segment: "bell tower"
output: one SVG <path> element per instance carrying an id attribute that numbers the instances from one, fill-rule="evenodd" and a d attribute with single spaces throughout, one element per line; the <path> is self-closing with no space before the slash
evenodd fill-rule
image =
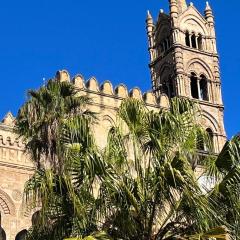
<path id="1" fill-rule="evenodd" d="M 167 14 L 161 9 L 155 22 L 148 11 L 146 22 L 150 59 L 150 64 L 149 64 L 152 82 L 152 89 L 158 98 L 164 95 L 171 99 L 173 96 L 186 97 L 198 102 L 201 107 L 203 115 L 202 124 L 213 138 L 213 144 L 216 153 L 220 151 L 226 140 L 223 117 L 224 106 L 222 101 L 220 72 L 219 65 L 219 58 L 216 46 L 216 41 L 214 17 L 210 4 L 207 1 L 204 14 L 201 14 L 191 2 L 188 6 L 185 0 L 169 0 L 169 13 Z"/>

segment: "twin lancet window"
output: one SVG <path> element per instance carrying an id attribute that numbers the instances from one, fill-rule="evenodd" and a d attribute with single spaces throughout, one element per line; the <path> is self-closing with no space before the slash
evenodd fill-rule
<path id="1" fill-rule="evenodd" d="M 175 93 L 173 81 L 171 77 L 169 75 L 169 79 L 168 80 L 163 82 L 161 86 L 161 93 L 165 94 L 170 98 L 174 97 L 175 95 Z"/>
<path id="2" fill-rule="evenodd" d="M 204 144 L 204 140 L 202 135 L 199 135 L 197 138 L 197 149 L 201 151 L 208 152 L 210 151 L 208 150 L 212 150 L 214 153 L 214 135 L 212 129 L 208 128 L 205 130 L 208 138 L 208 146 L 206 146 L 205 142 Z"/>
<path id="3" fill-rule="evenodd" d="M 195 73 L 191 73 L 190 81 L 191 89 L 191 94 L 193 98 L 202 100 L 207 101 L 209 101 L 208 90 L 208 84 L 207 79 L 204 75 L 200 75 L 200 78 L 197 77 Z"/>
<path id="4" fill-rule="evenodd" d="M 164 39 L 160 44 L 160 53 L 163 53 L 167 51 L 171 46 L 171 44 L 170 37 L 168 37 Z"/>
<path id="5" fill-rule="evenodd" d="M 203 50 L 203 43 L 202 36 L 201 34 L 197 35 L 195 33 L 189 34 L 188 30 L 185 34 L 185 40 L 186 46 L 201 50 Z"/>

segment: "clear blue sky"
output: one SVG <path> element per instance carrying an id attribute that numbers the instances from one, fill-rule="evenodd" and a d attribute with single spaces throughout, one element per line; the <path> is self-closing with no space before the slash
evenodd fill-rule
<path id="1" fill-rule="evenodd" d="M 101 0 L 21 0 L 1 1 L 0 14 L 0 61 L 1 77 L 0 100 L 0 118 L 9 110 L 15 114 L 26 98 L 27 89 L 39 87 L 43 82 L 43 78 L 47 79 L 55 75 L 56 70 L 67 69 L 72 76 L 80 72 L 86 79 L 95 75 L 99 82 L 110 80 L 116 85 L 122 82 L 126 83 L 129 89 L 137 85 L 144 91 L 150 89 L 150 77 L 148 67 L 148 58 L 145 24 L 146 12 L 148 8 L 156 19 L 160 7 L 168 12 L 168 0 L 123 0 L 119 1 Z M 228 138 L 240 130 L 240 74 L 236 71 L 240 70 L 239 18 L 240 0 L 212 0 L 211 4 L 215 14 L 218 40 L 218 47 L 220 55 L 223 87 L 223 94 L 225 106 L 225 121 Z M 205 1 L 195 0 L 194 4 L 202 12 L 205 6 Z"/>

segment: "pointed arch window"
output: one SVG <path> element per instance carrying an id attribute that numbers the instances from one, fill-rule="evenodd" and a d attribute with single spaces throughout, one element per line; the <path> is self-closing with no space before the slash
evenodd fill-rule
<path id="1" fill-rule="evenodd" d="M 191 37 L 191 42 L 192 48 L 197 48 L 196 35 L 193 33 Z"/>
<path id="2" fill-rule="evenodd" d="M 191 73 L 190 81 L 191 89 L 191 94 L 193 98 L 198 99 L 199 99 L 198 86 L 198 81 L 197 77 L 195 73 Z"/>
<path id="3" fill-rule="evenodd" d="M 212 129 L 208 128 L 206 130 L 209 140 L 210 149 L 211 148 L 214 152 L 214 135 Z"/>
<path id="4" fill-rule="evenodd" d="M 175 95 L 175 91 L 174 82 L 171 76 L 170 75 L 164 79 L 161 84 L 161 92 L 162 94 L 166 94 L 169 98 L 173 98 Z"/>
<path id="5" fill-rule="evenodd" d="M 201 75 L 200 78 L 200 96 L 201 100 L 207 101 L 209 100 L 208 93 L 208 83 L 206 77 L 203 75 Z"/>
<path id="6" fill-rule="evenodd" d="M 198 47 L 199 50 L 203 50 L 203 43 L 202 36 L 203 35 L 199 34 L 197 39 Z"/>
<path id="7" fill-rule="evenodd" d="M 185 35 L 185 40 L 186 46 L 190 47 L 190 35 L 188 31 L 187 31 Z"/>

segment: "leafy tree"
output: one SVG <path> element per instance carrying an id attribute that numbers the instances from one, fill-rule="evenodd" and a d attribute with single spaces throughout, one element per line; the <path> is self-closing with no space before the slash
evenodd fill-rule
<path id="1" fill-rule="evenodd" d="M 204 194 L 194 171 L 196 159 L 200 160 L 198 149 L 199 135 L 208 144 L 207 137 L 198 123 L 200 112 L 196 105 L 187 100 L 181 99 L 174 99 L 171 103 L 170 111 L 162 109 L 158 112 L 149 111 L 141 101 L 130 99 L 122 103 L 119 112 L 119 126 L 113 127 L 110 132 L 109 140 L 104 159 L 112 165 L 112 178 L 105 178 L 101 187 L 101 195 L 104 202 L 105 221 L 103 227 L 114 239 L 146 239 L 203 239 L 211 236 L 220 239 L 226 239 L 226 227 L 218 227 L 227 223 L 217 213 L 218 209 L 208 194 Z M 212 159 L 211 154 L 206 158 Z"/>

